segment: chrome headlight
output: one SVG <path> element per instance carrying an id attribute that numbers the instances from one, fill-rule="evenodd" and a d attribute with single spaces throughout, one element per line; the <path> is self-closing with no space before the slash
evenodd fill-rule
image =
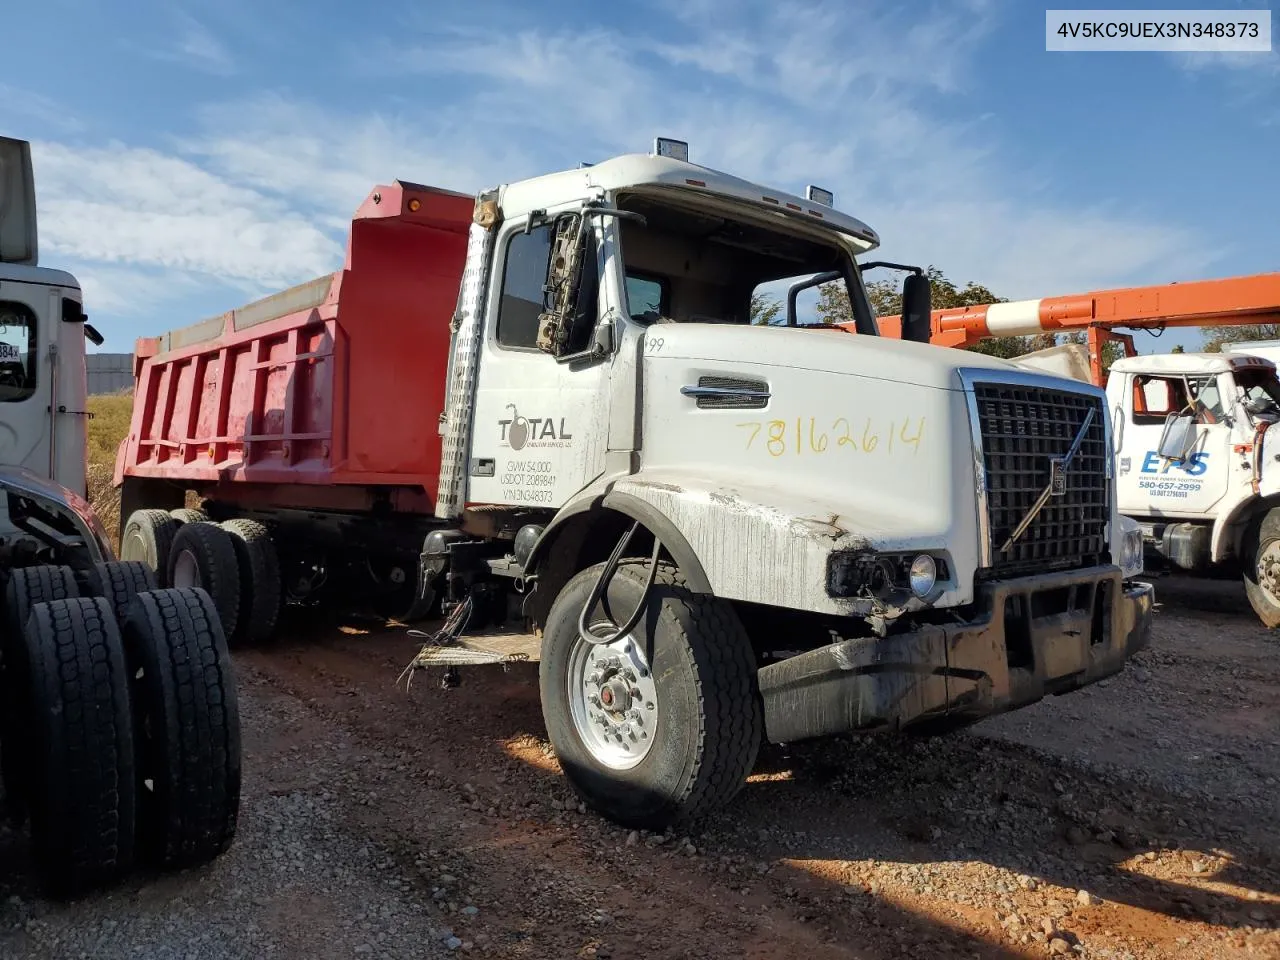
<path id="1" fill-rule="evenodd" d="M 1141 526 L 1131 518 L 1120 516 L 1119 521 L 1121 537 L 1121 544 L 1118 562 L 1125 579 L 1141 575 L 1144 569 L 1144 541 Z"/>
<path id="2" fill-rule="evenodd" d="M 927 554 L 919 554 L 913 560 L 909 569 L 909 581 L 912 592 L 918 597 L 924 598 L 932 591 L 936 583 L 937 577 L 936 563 L 932 557 Z"/>

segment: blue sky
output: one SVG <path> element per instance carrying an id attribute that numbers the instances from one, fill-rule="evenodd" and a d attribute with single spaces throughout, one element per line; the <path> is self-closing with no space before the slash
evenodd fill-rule
<path id="1" fill-rule="evenodd" d="M 573 0 L 535 5 L 504 0 L 444 3 L 222 0 L 217 6 L 170 0 L 46 0 L 6 6 L 4 33 L 31 41 L 8 45 L 0 78 L 0 132 L 34 141 L 43 264 L 71 269 L 84 284 L 90 314 L 114 351 L 131 350 L 134 338 L 186 324 L 341 266 L 346 221 L 373 185 L 399 177 L 467 191 L 648 147 L 656 134 L 687 139 L 695 161 L 799 192 L 811 181 L 834 189 L 837 205 L 876 227 L 887 259 L 936 264 L 955 281 L 975 280 L 1009 299 L 1280 270 L 1280 51 L 1246 56 L 1045 52 L 1043 5 L 1007 0 L 929 2 L 647 0 L 623 7 Z M 1198 344 L 1198 335 L 1171 333 L 1141 349 Z M 1206 6 L 1130 1 L 1125 8 Z"/>

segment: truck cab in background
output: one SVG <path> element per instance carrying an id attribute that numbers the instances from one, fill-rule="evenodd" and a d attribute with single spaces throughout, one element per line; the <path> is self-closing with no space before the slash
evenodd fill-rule
<path id="1" fill-rule="evenodd" d="M 1159 560 L 1184 571 L 1202 573 L 1213 567 L 1239 568 L 1253 610 L 1268 627 L 1280 626 L 1280 475 L 1280 432 L 1272 429 L 1280 417 L 1280 383 L 1272 360 L 1235 350 L 1225 352 L 1128 356 L 1112 364 L 1106 390 L 1114 419 L 1118 462 L 1117 494 L 1121 511 L 1140 522 L 1148 550 Z"/>
<path id="2" fill-rule="evenodd" d="M 85 338 L 101 344 L 101 337 L 86 320 L 79 283 L 69 272 L 38 266 L 38 243 L 34 186 L 29 145 L 24 141 L 0 137 L 0 463 L 24 468 L 41 477 L 54 480 L 81 496 L 85 496 L 86 400 Z"/>

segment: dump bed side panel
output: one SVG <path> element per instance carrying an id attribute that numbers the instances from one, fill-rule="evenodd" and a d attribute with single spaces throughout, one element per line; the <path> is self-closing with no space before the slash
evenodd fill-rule
<path id="1" fill-rule="evenodd" d="M 335 304 L 329 302 L 305 313 L 291 314 L 247 331 L 235 329 L 234 314 L 227 315 L 222 332 L 205 342 L 157 356 L 143 363 L 136 390 L 131 432 L 126 444 L 123 474 L 190 481 L 331 482 L 334 464 L 341 459 L 340 432 L 335 430 L 335 386 L 344 351 L 338 342 Z"/>
<path id="2" fill-rule="evenodd" d="M 353 220 L 344 269 L 223 315 L 138 344 L 135 356 L 137 380 L 132 427 L 117 462 L 117 483 L 127 477 L 166 479 L 190 484 L 215 497 L 257 483 L 269 498 L 275 486 L 309 485 L 334 489 L 335 502 L 352 502 L 338 488 L 387 486 L 414 489 L 427 510 L 435 493 L 440 464 L 439 417 L 442 411 L 451 319 L 464 264 L 472 199 L 398 182 L 375 191 Z M 323 503 L 323 491 L 307 501 Z"/>

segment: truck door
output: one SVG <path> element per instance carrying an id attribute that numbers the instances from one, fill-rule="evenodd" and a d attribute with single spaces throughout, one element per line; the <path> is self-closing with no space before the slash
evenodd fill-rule
<path id="1" fill-rule="evenodd" d="M 1119 508 L 1123 514 L 1142 517 L 1210 517 L 1228 489 L 1232 437 L 1223 400 L 1226 393 L 1218 375 L 1162 375 L 1129 374 L 1124 404 L 1126 413 L 1119 459 L 1118 486 Z M 1170 414 L 1195 412 L 1195 439 L 1186 458 L 1179 462 L 1160 457 L 1159 446 Z"/>
<path id="2" fill-rule="evenodd" d="M 496 239 L 471 436 L 471 456 L 467 467 L 468 503 L 510 504 L 538 508 L 557 508 L 604 471 L 609 428 L 611 356 L 565 360 L 537 348 L 539 321 L 555 231 L 554 222 L 536 222 L 526 230 L 529 221 L 523 217 L 505 223 Z M 590 314 L 582 328 L 590 333 L 600 309 L 600 237 L 593 226 L 589 235 L 579 306 Z"/>
<path id="3" fill-rule="evenodd" d="M 51 363 L 47 345 L 56 328 L 50 331 L 49 303 L 54 295 L 45 285 L 0 280 L 0 464 L 23 466 L 44 477 L 50 477 L 53 471 L 50 452 Z"/>

